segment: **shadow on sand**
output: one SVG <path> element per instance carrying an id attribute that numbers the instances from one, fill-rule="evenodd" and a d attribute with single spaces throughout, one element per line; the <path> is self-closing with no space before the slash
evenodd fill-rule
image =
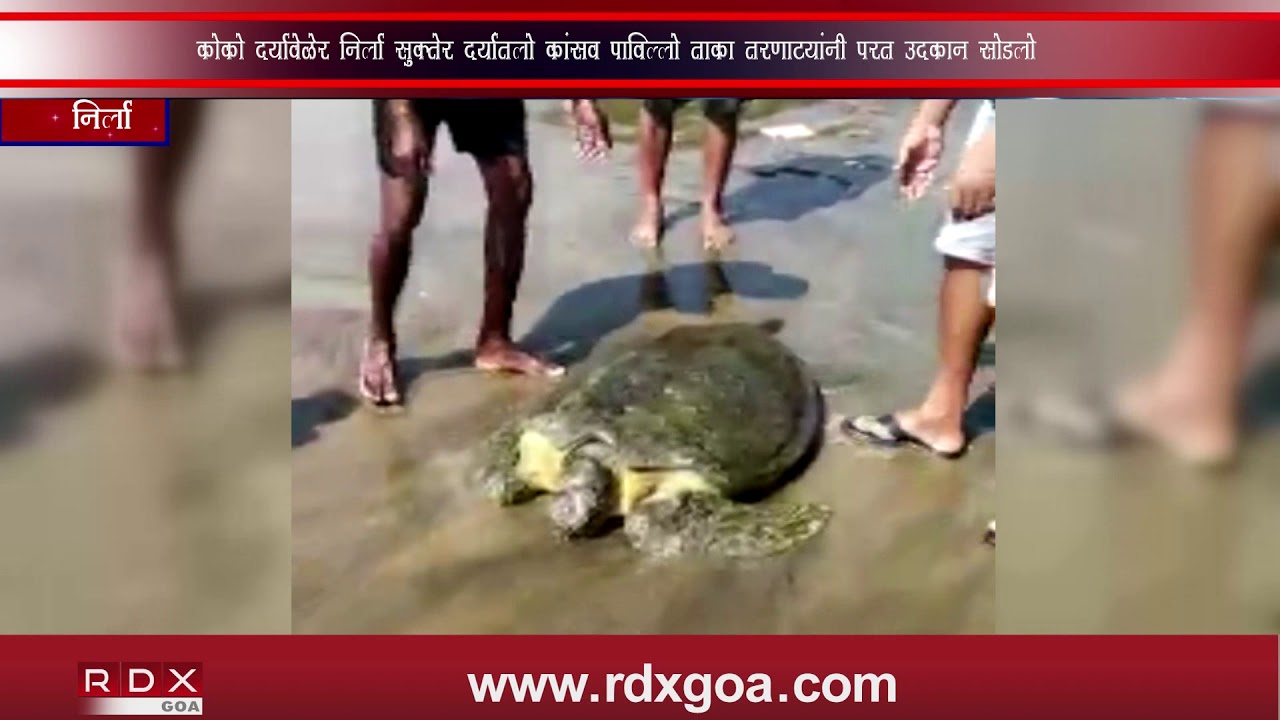
<path id="1" fill-rule="evenodd" d="M 350 393 L 331 388 L 300 398 L 293 398 L 291 402 L 291 447 L 296 449 L 318 438 L 318 428 L 323 425 L 339 421 L 353 412 L 358 404 L 356 400 Z"/>
<path id="2" fill-rule="evenodd" d="M 802 155 L 779 162 L 743 168 L 752 181 L 726 195 L 725 206 L 731 222 L 741 224 L 762 220 L 789 221 L 857 198 L 869 188 L 891 176 L 893 164 L 889 157 L 877 154 L 865 154 L 852 157 L 824 155 Z M 668 214 L 667 221 L 668 228 L 698 215 L 698 203 L 686 203 Z"/>
<path id="3" fill-rule="evenodd" d="M 26 438 L 36 416 L 87 395 L 109 376 L 109 368 L 87 344 L 68 343 L 35 350 L 25 355 L 0 364 L 0 450 L 15 444 Z M 198 371 L 206 354 L 207 344 L 226 320 L 241 313 L 289 308 L 291 278 L 286 274 L 255 286 L 244 288 L 217 288 L 196 290 L 183 300 L 182 308 L 192 371 Z"/>
<path id="4" fill-rule="evenodd" d="M 80 397 L 94 387 L 101 378 L 103 368 L 96 358 L 84 346 L 69 345 L 44 348 L 6 362 L 0 368 L 0 449 L 5 449 L 22 441 L 29 433 L 35 416 L 46 410 L 54 409 Z"/>
<path id="5" fill-rule="evenodd" d="M 795 276 L 777 273 L 765 263 L 734 261 L 684 264 L 668 268 L 656 261 L 647 273 L 608 278 L 585 284 L 560 296 L 520 341 L 523 346 L 545 354 L 558 363 L 572 365 L 586 358 L 603 338 L 628 325 L 644 313 L 668 310 L 697 315 L 709 314 L 717 301 L 728 296 L 756 299 L 794 299 L 804 296 L 809 290 L 808 281 Z M 459 350 L 435 357 L 406 359 L 402 364 L 406 385 L 411 384 L 425 372 L 470 367 L 474 356 L 470 350 Z"/>
<path id="6" fill-rule="evenodd" d="M 1280 357 L 1272 357 L 1263 362 L 1246 380 L 1244 392 L 1244 414 L 1247 427 L 1251 430 L 1264 430 L 1280 424 Z"/>
<path id="7" fill-rule="evenodd" d="M 996 424 L 996 413 L 995 386 L 993 382 L 969 404 L 964 415 L 963 424 L 971 442 L 995 430 Z M 988 340 L 980 350 L 977 365 L 979 369 L 997 367 L 996 358 L 996 347 L 994 341 Z"/>

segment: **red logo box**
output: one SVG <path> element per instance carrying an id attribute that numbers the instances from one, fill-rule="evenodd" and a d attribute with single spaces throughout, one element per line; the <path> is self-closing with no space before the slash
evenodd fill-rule
<path id="1" fill-rule="evenodd" d="M 163 695 L 167 697 L 203 697 L 203 664 L 196 662 L 171 662 L 163 664 L 164 674 L 164 690 Z"/>
<path id="2" fill-rule="evenodd" d="M 80 697 L 107 697 L 118 696 L 122 687 L 121 682 L 121 663 L 117 662 L 79 662 L 78 680 L 79 692 Z"/>
<path id="3" fill-rule="evenodd" d="M 79 662 L 78 689 L 79 697 L 165 697 L 174 698 L 201 697 L 203 690 L 203 663 L 191 662 Z"/>
<path id="4" fill-rule="evenodd" d="M 165 695 L 163 687 L 166 681 L 163 663 L 147 662 L 123 662 L 121 666 L 121 695 L 128 697 L 156 697 Z"/>
<path id="5" fill-rule="evenodd" d="M 0 102 L 0 143 L 22 145 L 167 145 L 169 141 L 169 107 L 166 99 L 92 98 L 71 98 L 67 99 L 5 99 Z"/>

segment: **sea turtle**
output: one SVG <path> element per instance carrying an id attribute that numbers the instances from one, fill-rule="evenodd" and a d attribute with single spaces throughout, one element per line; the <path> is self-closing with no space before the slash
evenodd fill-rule
<path id="1" fill-rule="evenodd" d="M 588 360 L 530 415 L 513 420 L 492 437 L 478 479 L 489 495 L 502 504 L 521 503 L 541 494 L 552 494 L 549 513 L 554 526 L 566 537 L 594 536 L 621 517 L 626 536 L 637 549 L 658 556 L 703 552 L 734 556 L 764 556 L 787 550 L 821 531 L 830 515 L 828 508 L 809 504 L 784 505 L 749 502 L 776 486 L 812 454 L 823 433 L 822 393 L 802 362 L 763 327 L 748 323 L 680 325 Z"/>

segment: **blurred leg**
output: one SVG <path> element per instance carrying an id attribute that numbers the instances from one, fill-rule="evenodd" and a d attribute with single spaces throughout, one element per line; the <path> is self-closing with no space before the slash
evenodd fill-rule
<path id="1" fill-rule="evenodd" d="M 379 226 L 370 244 L 368 262 L 371 291 L 371 324 L 359 371 L 360 390 L 365 399 L 379 406 L 400 404 L 401 400 L 396 358 L 395 312 L 410 266 L 413 233 L 420 223 L 423 215 L 428 186 L 427 178 L 421 173 L 399 178 L 393 171 L 387 145 L 389 132 L 375 102 L 375 131 L 380 171 L 380 205 Z M 423 122 L 429 156 L 433 150 L 436 125 L 434 118 L 418 118 Z"/>
<path id="2" fill-rule="evenodd" d="M 1192 185 L 1191 303 L 1168 357 L 1152 377 L 1121 394 L 1121 413 L 1128 424 L 1160 441 L 1179 456 L 1195 462 L 1215 463 L 1233 456 L 1239 436 L 1239 392 L 1263 257 L 1280 204 L 1276 173 L 1276 119 L 1261 116 L 1235 115 L 1211 117 L 1202 129 L 1195 152 Z"/>
<path id="3" fill-rule="evenodd" d="M 641 199 L 640 213 L 632 233 L 632 242 L 643 248 L 653 248 L 661 242 L 664 230 L 664 213 L 662 194 L 666 167 L 672 144 L 674 116 L 678 104 L 675 100 L 656 99 L 644 102 L 640 112 L 638 146 L 638 158 Z"/>
<path id="4" fill-rule="evenodd" d="M 710 99 L 705 101 L 707 124 L 707 134 L 704 142 L 703 193 L 701 204 L 701 234 L 705 251 L 721 251 L 734 242 L 734 235 L 725 218 L 723 198 L 737 142 L 741 102 L 733 99 L 720 100 Z"/>
<path id="5" fill-rule="evenodd" d="M 124 366 L 139 370 L 158 371 L 177 369 L 185 362 L 179 306 L 180 280 L 177 229 L 177 208 L 180 186 L 187 173 L 204 105 L 199 100 L 172 100 L 170 106 L 170 145 L 166 147 L 145 147 L 136 149 L 136 226 L 124 248 L 122 273 L 118 279 L 117 298 L 119 313 L 114 340 L 117 359 Z"/>

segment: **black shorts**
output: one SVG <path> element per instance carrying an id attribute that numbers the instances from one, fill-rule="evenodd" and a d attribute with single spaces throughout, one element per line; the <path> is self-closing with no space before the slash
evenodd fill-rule
<path id="1" fill-rule="evenodd" d="M 738 119 L 746 100 L 730 98 L 713 98 L 709 99 L 697 99 L 701 104 L 703 114 L 706 118 L 717 122 L 734 121 Z M 648 99 L 644 101 L 644 108 L 650 115 L 663 120 L 669 120 L 683 107 L 696 99 L 682 98 L 680 99 Z"/>
<path id="2" fill-rule="evenodd" d="M 435 134 L 442 123 L 447 126 L 456 150 L 482 160 L 513 156 L 524 157 L 527 153 L 527 134 L 525 106 L 522 99 L 415 99 L 410 101 L 412 110 L 429 138 Z M 384 101 L 374 100 L 374 127 L 379 167 L 387 174 L 394 174 L 391 169 L 387 118 L 384 111 Z"/>

